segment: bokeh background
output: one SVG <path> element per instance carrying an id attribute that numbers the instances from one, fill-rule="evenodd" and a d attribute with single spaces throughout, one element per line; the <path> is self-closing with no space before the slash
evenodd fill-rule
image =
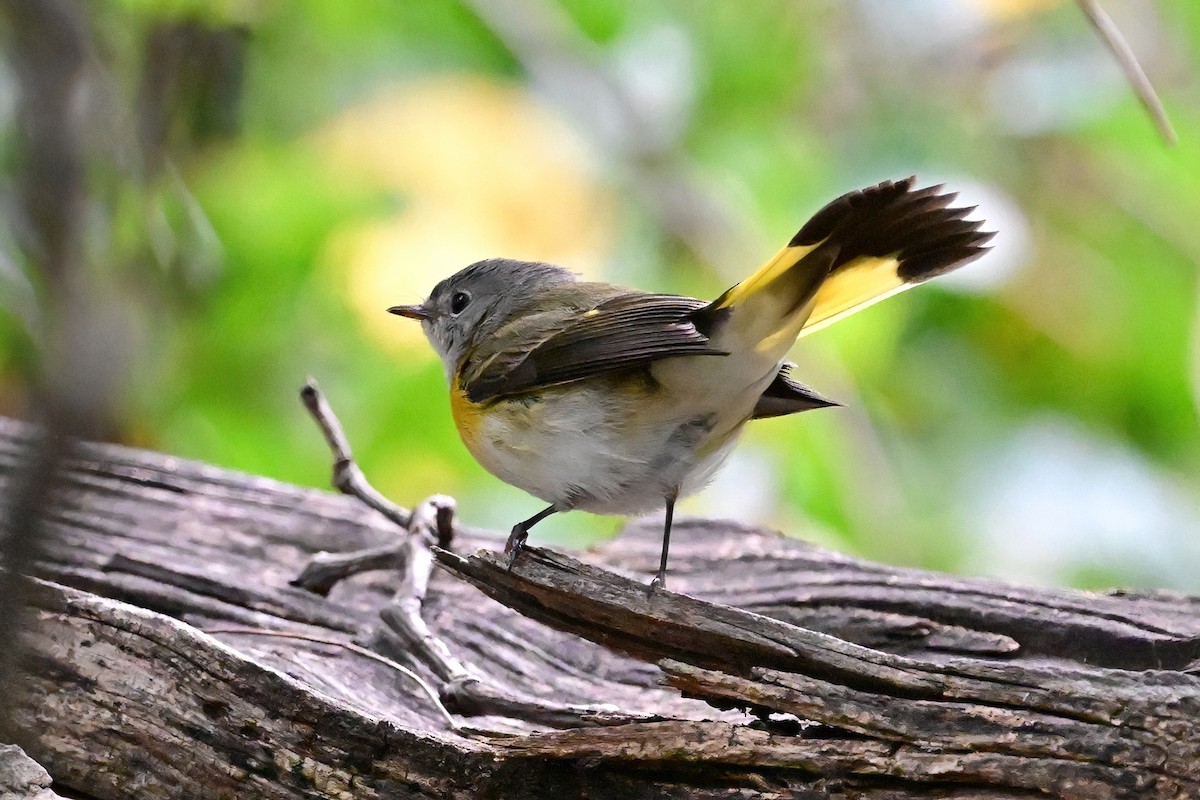
<path id="1" fill-rule="evenodd" d="M 1075 3 L 1061 0 L 761 0 L 742 2 L 563 0 L 468 0 L 340 3 L 321 0 L 116 0 L 66 5 L 79 60 L 64 118 L 83 167 L 71 312 L 89 323 L 65 356 L 74 394 L 104 399 L 102 437 L 315 487 L 328 485 L 329 453 L 296 399 L 305 375 L 316 376 L 345 424 L 362 467 L 381 490 L 405 505 L 436 491 L 456 495 L 465 522 L 505 530 L 541 504 L 484 473 L 456 440 L 440 364 L 414 324 L 384 313 L 386 306 L 420 300 L 438 279 L 481 257 L 553 260 L 589 278 L 712 297 L 757 267 L 820 205 L 846 190 L 911 174 L 953 186 L 999 233 L 992 253 L 957 275 L 913 290 L 801 341 L 794 353 L 802 379 L 847 407 L 756 423 L 715 485 L 682 505 L 683 513 L 738 518 L 886 562 L 1053 584 L 1200 588 L 1200 290 L 1200 5 L 1193 0 L 1102 0 L 1160 92 L 1180 139 L 1168 148 Z M 0 75 L 0 414 L 38 418 L 38 371 L 55 357 L 47 320 L 62 278 L 43 273 L 22 221 L 22 180 L 29 182 L 20 95 L 40 54 L 23 53 L 19 18 L 3 23 L 10 58 Z M 539 525 L 538 540 L 577 547 L 614 534 L 621 521 L 573 512 Z"/>

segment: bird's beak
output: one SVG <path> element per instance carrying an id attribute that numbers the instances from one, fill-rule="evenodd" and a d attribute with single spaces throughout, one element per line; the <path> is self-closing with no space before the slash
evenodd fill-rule
<path id="1" fill-rule="evenodd" d="M 389 313 L 394 314 L 408 318 L 424 321 L 430 319 L 432 315 L 424 306 L 419 305 L 400 305 L 391 307 L 387 309 Z"/>

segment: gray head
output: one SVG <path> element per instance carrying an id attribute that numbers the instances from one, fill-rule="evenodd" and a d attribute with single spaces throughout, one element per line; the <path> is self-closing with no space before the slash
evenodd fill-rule
<path id="1" fill-rule="evenodd" d="M 458 366 L 469 344 L 494 330 L 507 319 L 514 310 L 527 303 L 539 291 L 551 286 L 576 281 L 575 275 L 555 265 L 506 259 L 489 259 L 472 264 L 437 284 L 427 299 L 418 305 L 390 307 L 388 312 L 421 321 L 423 331 L 442 359 L 449 375 Z"/>

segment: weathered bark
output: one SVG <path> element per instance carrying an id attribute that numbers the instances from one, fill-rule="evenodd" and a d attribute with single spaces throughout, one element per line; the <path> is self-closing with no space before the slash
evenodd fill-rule
<path id="1" fill-rule="evenodd" d="M 52 779 L 49 774 L 15 745 L 0 745 L 0 800 L 61 800 L 60 796 L 51 790 Z"/>
<path id="2" fill-rule="evenodd" d="M 509 573 L 494 555 L 463 556 L 498 541 L 468 530 L 438 559 L 461 577 L 435 572 L 422 618 L 450 651 L 500 690 L 562 704 L 611 704 L 615 723 L 555 730 L 520 718 L 461 717 L 454 728 L 410 679 L 356 653 L 325 645 L 197 630 L 234 624 L 369 641 L 399 578 L 384 570 L 337 583 L 327 599 L 289 585 L 314 553 L 384 546 L 398 534 L 380 516 L 350 499 L 125 448 L 87 446 L 65 475 L 66 490 L 48 511 L 54 536 L 37 571 L 22 691 L 9 693 L 25 749 L 63 786 L 98 797 L 706 797 L 1200 797 L 1200 680 L 1188 670 L 1200 657 L 1200 600 L 1168 593 L 1109 595 L 1035 589 L 868 564 L 765 532 L 714 522 L 680 522 L 672 559 L 672 593 L 648 596 L 643 585 L 657 564 L 655 525 L 637 526 L 586 558 L 604 569 L 533 548 Z M 28 429 L 0 421 L 0 484 L 21 465 Z M 438 677 L 418 660 L 409 665 L 432 681 Z"/>

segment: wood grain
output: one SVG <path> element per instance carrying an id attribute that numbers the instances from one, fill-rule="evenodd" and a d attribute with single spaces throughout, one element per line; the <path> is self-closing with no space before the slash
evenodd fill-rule
<path id="1" fill-rule="evenodd" d="M 340 647 L 263 637 L 204 634 L 206 626 L 252 626 L 370 642 L 400 578 L 385 569 L 334 584 L 326 598 L 288 584 L 315 553 L 387 546 L 398 534 L 381 516 L 344 497 L 141 451 L 86 444 L 62 477 L 65 488 L 47 511 L 51 539 L 31 592 L 34 623 L 25 635 L 24 685 L 7 692 L 24 749 L 64 788 L 95 798 L 229 797 L 590 797 L 1103 798 L 1200 797 L 1200 681 L 1190 670 L 1200 659 L 1200 600 L 1164 592 L 1111 595 L 1029 588 L 866 563 L 732 522 L 680 521 L 669 592 L 648 596 L 644 584 L 658 564 L 654 528 L 635 525 L 604 548 L 574 558 L 531 547 L 510 573 L 495 554 L 499 537 L 462 530 L 429 585 L 422 617 L 432 633 L 497 689 L 556 703 L 601 704 L 636 721 L 599 727 L 557 729 L 515 716 L 457 717 L 453 727 L 409 678 Z M 0 421 L 0 490 L 22 466 L 30 431 L 18 422 Z M 431 680 L 436 677 L 417 659 L 407 665 Z"/>

